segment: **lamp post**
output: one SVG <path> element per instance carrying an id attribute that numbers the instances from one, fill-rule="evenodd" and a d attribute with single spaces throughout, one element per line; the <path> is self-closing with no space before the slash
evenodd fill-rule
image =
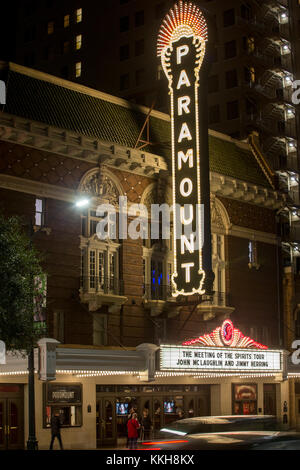
<path id="1" fill-rule="evenodd" d="M 27 445 L 27 450 L 38 450 L 38 442 L 36 438 L 35 419 L 35 394 L 34 371 L 35 373 L 34 364 L 34 347 L 32 346 L 28 355 L 28 415 L 29 431 Z M 29 229 L 30 249 L 32 246 L 32 242 L 34 231 L 32 221 L 30 221 Z M 32 289 L 32 308 L 33 306 L 34 280 L 32 275 L 31 283 Z M 32 312 L 33 314 L 33 307 Z"/>

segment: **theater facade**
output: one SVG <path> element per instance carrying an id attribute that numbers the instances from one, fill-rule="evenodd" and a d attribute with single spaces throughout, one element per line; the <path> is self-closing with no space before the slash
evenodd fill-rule
<path id="1" fill-rule="evenodd" d="M 51 416 L 57 410 L 63 418 L 62 436 L 65 448 L 82 449 L 105 448 L 111 446 L 121 447 L 125 444 L 127 432 L 126 425 L 129 409 L 135 408 L 140 418 L 147 409 L 152 422 L 154 433 L 175 420 L 184 417 L 219 415 L 243 415 L 264 414 L 276 416 L 283 429 L 289 429 L 289 386 L 287 378 L 287 353 L 282 350 L 271 350 L 247 337 L 234 327 L 230 320 L 226 320 L 210 334 L 204 335 L 180 345 L 166 345 L 142 344 L 130 350 L 56 346 L 56 381 L 42 381 L 43 369 L 36 376 L 36 419 L 39 448 L 46 449 L 49 445 Z M 1 448 L 21 448 L 27 430 L 26 413 L 24 423 L 23 416 L 27 396 L 26 373 L 26 359 L 7 355 L 7 365 L 1 367 L 1 381 L 0 388 L 3 398 L 0 402 L 2 408 L 7 407 L 7 422 L 2 423 Z M 36 351 L 36 360 L 41 352 Z"/>
<path id="2" fill-rule="evenodd" d="M 7 85 L 7 102 L 0 114 L 0 208 L 7 216 L 18 215 L 32 221 L 35 228 L 33 242 L 43 255 L 45 278 L 42 284 L 44 299 L 39 318 L 47 329 L 47 337 L 56 340 L 56 380 L 46 382 L 36 374 L 36 433 L 40 448 L 47 448 L 50 439 L 49 420 L 54 409 L 59 408 L 63 422 L 63 439 L 66 448 L 93 448 L 113 445 L 124 440 L 127 409 L 134 404 L 139 414 L 147 407 L 156 429 L 167 424 L 181 412 L 186 416 L 230 414 L 275 414 L 287 427 L 296 413 L 296 396 L 289 386 L 283 330 L 285 305 L 283 300 L 284 278 L 281 263 L 281 241 L 278 233 L 278 215 L 286 203 L 286 195 L 281 192 L 275 176 L 260 150 L 257 134 L 252 134 L 248 142 L 241 142 L 219 133 L 208 131 L 210 216 L 211 238 L 211 269 L 214 274 L 213 290 L 209 295 L 198 293 L 173 297 L 174 245 L 172 238 L 164 240 L 121 238 L 100 241 L 95 230 L 101 219 L 97 214 L 99 204 L 110 204 L 119 211 L 120 196 L 128 198 L 128 224 L 138 213 L 138 205 L 172 204 L 171 123 L 169 116 L 40 72 L 10 63 L 2 71 Z M 0 446 L 4 448 L 23 448 L 27 439 L 28 423 L 27 410 L 28 396 L 26 359 L 8 354 L 6 365 L 0 365 Z M 78 208 L 76 203 L 84 198 L 89 199 L 89 206 Z M 35 365 L 38 370 L 38 350 Z"/>

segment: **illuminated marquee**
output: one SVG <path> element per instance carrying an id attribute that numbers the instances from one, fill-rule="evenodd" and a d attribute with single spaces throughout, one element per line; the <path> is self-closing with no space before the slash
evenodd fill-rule
<path id="1" fill-rule="evenodd" d="M 161 26 L 158 38 L 157 49 L 158 55 L 161 59 L 163 69 L 168 79 L 171 103 L 172 173 L 173 196 L 174 214 L 174 272 L 172 279 L 175 297 L 179 295 L 204 294 L 205 272 L 203 268 L 202 250 L 203 242 L 202 230 L 199 230 L 201 221 L 201 189 L 200 168 L 201 164 L 199 134 L 199 105 L 198 101 L 199 73 L 205 54 L 207 35 L 207 27 L 206 22 L 199 8 L 191 3 L 179 1 L 165 18 Z"/>
<path id="2" fill-rule="evenodd" d="M 282 351 L 233 348 L 207 347 L 162 345 L 160 348 L 160 371 L 176 371 L 209 372 L 227 372 L 238 373 L 242 372 L 261 373 L 279 373 L 283 371 L 283 360 Z"/>
<path id="3" fill-rule="evenodd" d="M 236 347 L 244 348 L 267 349 L 269 348 L 262 344 L 255 341 L 249 337 L 243 335 L 239 329 L 235 328 L 231 320 L 227 319 L 223 323 L 221 327 L 217 327 L 212 333 L 201 336 L 200 337 L 183 342 L 183 346 L 195 345 L 196 344 L 207 346 L 212 346 L 238 348 Z"/>

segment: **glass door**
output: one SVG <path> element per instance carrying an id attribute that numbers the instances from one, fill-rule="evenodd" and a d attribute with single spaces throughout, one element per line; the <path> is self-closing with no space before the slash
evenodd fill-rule
<path id="1" fill-rule="evenodd" d="M 13 399 L 8 399 L 6 409 L 7 407 L 7 428 L 8 436 L 7 434 L 8 444 L 8 449 L 19 449 L 23 447 L 23 400 L 19 398 L 15 398 Z"/>
<path id="2" fill-rule="evenodd" d="M 104 397 L 100 399 L 97 399 L 96 408 L 96 431 L 97 447 L 102 447 L 114 445 L 116 442 L 115 416 L 115 412 L 114 408 L 115 404 L 113 400 L 109 398 Z"/>
<path id="3" fill-rule="evenodd" d="M 23 412 L 23 400 L 20 398 L 16 398 L 12 399 L 0 399 L 0 450 L 11 450 L 22 449 L 24 446 L 24 441 Z"/>
<path id="4" fill-rule="evenodd" d="M 0 400 L 0 450 L 3 450 L 7 449 L 7 445 L 6 426 L 6 400 Z"/>

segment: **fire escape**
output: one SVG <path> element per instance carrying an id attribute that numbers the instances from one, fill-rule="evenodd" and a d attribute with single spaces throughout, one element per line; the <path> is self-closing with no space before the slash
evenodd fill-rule
<path id="1" fill-rule="evenodd" d="M 240 24 L 247 33 L 244 58 L 245 68 L 245 93 L 247 97 L 246 113 L 246 122 L 248 129 L 257 130 L 260 137 L 260 147 L 278 177 L 279 188 L 287 195 L 287 205 L 281 212 L 283 222 L 282 237 L 286 263 L 295 263 L 295 258 L 300 256 L 300 222 L 299 179 L 297 137 L 297 125 L 296 110 L 292 100 L 294 76 L 293 71 L 293 49 L 290 24 L 291 18 L 288 0 L 253 0 L 253 9 L 247 18 L 240 18 Z"/>

